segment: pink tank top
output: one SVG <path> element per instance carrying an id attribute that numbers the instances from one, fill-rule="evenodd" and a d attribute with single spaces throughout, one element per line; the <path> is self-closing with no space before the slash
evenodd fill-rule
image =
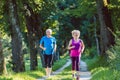
<path id="1" fill-rule="evenodd" d="M 70 51 L 70 56 L 73 57 L 81 56 L 81 52 L 82 46 L 81 40 L 80 39 L 77 43 L 74 39 L 72 39 L 72 43 L 71 46 L 75 46 L 75 48 L 72 48 Z"/>

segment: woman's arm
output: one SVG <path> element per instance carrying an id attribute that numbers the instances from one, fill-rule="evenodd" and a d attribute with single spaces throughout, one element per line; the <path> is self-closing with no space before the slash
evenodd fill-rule
<path id="1" fill-rule="evenodd" d="M 76 46 L 71 46 L 72 42 L 72 40 L 70 40 L 68 46 L 67 50 L 68 49 L 69 50 L 75 47 Z"/>
<path id="2" fill-rule="evenodd" d="M 84 42 L 81 40 L 82 45 L 82 49 L 81 51 L 83 54 L 83 52 L 85 48 Z"/>

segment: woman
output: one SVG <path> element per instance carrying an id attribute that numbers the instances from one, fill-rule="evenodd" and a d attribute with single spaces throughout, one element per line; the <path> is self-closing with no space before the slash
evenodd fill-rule
<path id="1" fill-rule="evenodd" d="M 80 31 L 78 30 L 73 30 L 72 33 L 72 37 L 73 37 L 69 42 L 68 48 L 70 51 L 70 55 L 72 63 L 72 76 L 75 77 L 76 72 L 79 76 L 79 64 L 80 66 L 79 62 L 80 64 L 79 60 L 80 62 L 81 53 L 83 53 L 85 47 L 83 42 L 80 38 L 79 40 L 80 35 Z"/>
<path id="2" fill-rule="evenodd" d="M 46 36 L 43 36 L 40 41 L 40 48 L 43 49 L 44 53 L 45 69 L 46 73 L 46 77 L 49 77 L 51 73 L 52 69 L 53 55 L 55 51 L 56 53 L 56 41 L 55 37 L 51 36 L 52 34 L 52 30 L 51 29 L 47 29 L 46 32 Z"/>

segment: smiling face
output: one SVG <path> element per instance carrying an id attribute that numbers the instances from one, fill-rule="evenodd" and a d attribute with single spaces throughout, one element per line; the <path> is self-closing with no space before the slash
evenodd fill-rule
<path id="1" fill-rule="evenodd" d="M 80 37 L 80 31 L 78 30 L 73 30 L 72 33 L 72 37 L 76 39 Z"/>
<path id="2" fill-rule="evenodd" d="M 52 34 L 52 30 L 51 29 L 47 29 L 46 32 L 46 34 L 49 38 Z"/>

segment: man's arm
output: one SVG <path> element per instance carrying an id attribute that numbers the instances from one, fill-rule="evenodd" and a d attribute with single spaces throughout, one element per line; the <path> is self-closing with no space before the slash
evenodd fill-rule
<path id="1" fill-rule="evenodd" d="M 42 50 L 46 50 L 45 46 L 44 48 L 43 45 L 44 41 L 43 38 L 44 40 L 43 36 L 40 41 L 40 46 L 39 46 Z"/>
<path id="2" fill-rule="evenodd" d="M 57 46 L 57 44 L 55 44 L 54 47 L 54 52 L 56 52 Z"/>
<path id="3" fill-rule="evenodd" d="M 40 47 L 42 50 L 46 50 L 47 49 L 43 47 L 41 43 L 40 46 Z"/>

